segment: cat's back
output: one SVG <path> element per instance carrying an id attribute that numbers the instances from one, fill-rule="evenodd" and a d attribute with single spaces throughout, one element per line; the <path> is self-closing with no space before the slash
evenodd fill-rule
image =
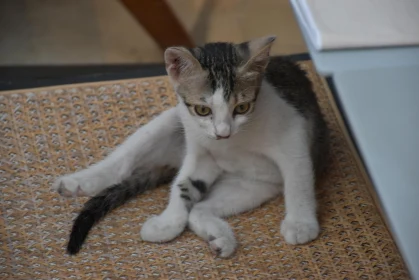
<path id="1" fill-rule="evenodd" d="M 275 92 L 287 103 L 293 107 L 297 111 L 311 124 L 310 132 L 312 144 L 312 157 L 316 172 L 321 172 L 326 166 L 328 151 L 328 141 L 329 135 L 327 127 L 322 115 L 320 109 L 316 96 L 312 88 L 312 85 L 306 74 L 296 63 L 281 57 L 273 57 L 267 67 L 265 74 L 265 79 L 275 88 Z"/>
<path id="2" fill-rule="evenodd" d="M 317 114 L 319 110 L 316 97 L 312 89 L 311 81 L 307 77 L 305 72 L 294 62 L 282 57 L 272 57 L 265 71 L 265 78 L 276 90 L 280 97 L 292 106 L 298 111 L 306 117 L 308 117 L 313 113 Z"/>

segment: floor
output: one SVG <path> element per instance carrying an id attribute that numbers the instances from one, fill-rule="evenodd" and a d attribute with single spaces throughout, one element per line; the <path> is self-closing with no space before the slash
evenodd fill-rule
<path id="1" fill-rule="evenodd" d="M 37 65 L 82 64 L 146 63 L 162 61 L 162 51 L 153 40 L 117 0 L 0 0 L 0 66 L 11 65 Z M 167 0 L 197 45 L 213 41 L 228 41 L 239 42 L 266 35 L 277 34 L 277 41 L 273 49 L 274 55 L 306 52 L 306 48 L 293 14 L 288 0 Z"/>

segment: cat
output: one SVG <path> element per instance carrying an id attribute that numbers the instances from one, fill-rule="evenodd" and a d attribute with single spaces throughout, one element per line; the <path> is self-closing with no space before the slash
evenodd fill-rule
<path id="1" fill-rule="evenodd" d="M 303 71 L 295 63 L 279 57 L 270 58 L 270 49 L 276 37 L 264 37 L 239 44 L 227 43 L 210 43 L 198 48 L 171 47 L 166 50 L 164 55 L 167 72 L 178 98 L 178 105 L 166 111 L 139 129 L 104 160 L 82 171 L 59 178 L 54 184 L 54 188 L 64 196 L 93 196 L 85 205 L 74 223 L 67 249 L 69 255 L 78 253 L 91 228 L 109 212 L 135 196 L 159 185 L 172 182 L 169 203 L 163 212 L 145 222 L 140 233 L 142 240 L 152 242 L 167 242 L 179 236 L 187 226 L 199 236 L 208 242 L 210 247 L 218 256 L 226 258 L 234 254 L 237 244 L 232 228 L 222 218 L 253 209 L 284 192 L 286 215 L 281 224 L 281 233 L 288 244 L 302 244 L 314 240 L 319 234 L 320 229 L 316 213 L 315 178 L 324 167 L 328 148 L 328 131 L 319 108 L 311 83 Z"/>

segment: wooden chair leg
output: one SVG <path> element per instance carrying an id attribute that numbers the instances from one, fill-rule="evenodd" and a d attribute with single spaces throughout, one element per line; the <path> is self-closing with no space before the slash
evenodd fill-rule
<path id="1" fill-rule="evenodd" d="M 164 49 L 171 46 L 177 46 L 194 47 L 194 44 L 185 30 L 176 17 L 168 4 L 163 0 L 120 0 L 136 19 L 147 31 L 154 39 L 161 48 Z"/>

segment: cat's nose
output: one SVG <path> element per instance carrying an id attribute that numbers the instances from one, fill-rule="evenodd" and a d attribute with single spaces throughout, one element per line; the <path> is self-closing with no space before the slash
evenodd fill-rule
<path id="1" fill-rule="evenodd" d="M 222 123 L 216 126 L 216 132 L 215 132 L 217 139 L 226 139 L 230 137 L 230 126 L 224 123 Z"/>

